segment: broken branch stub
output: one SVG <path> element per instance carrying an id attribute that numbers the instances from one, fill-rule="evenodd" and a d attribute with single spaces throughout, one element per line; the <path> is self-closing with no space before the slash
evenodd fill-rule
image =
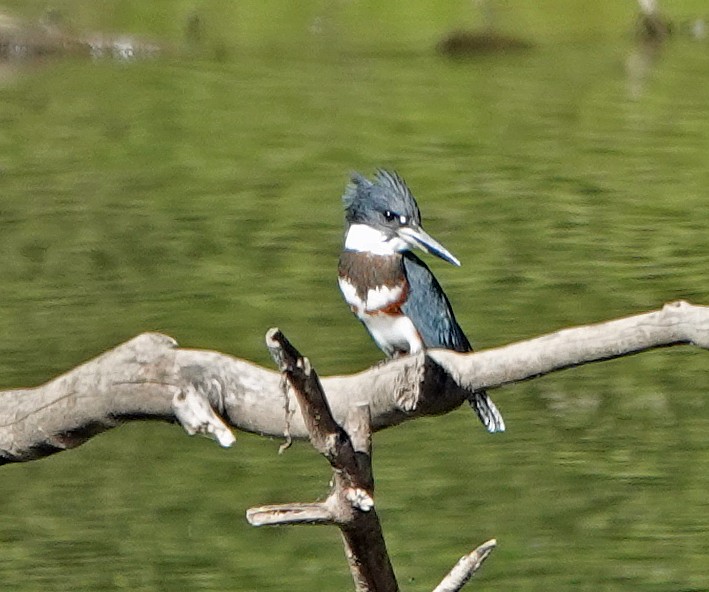
<path id="1" fill-rule="evenodd" d="M 295 394 L 313 446 L 319 452 L 325 456 L 336 470 L 348 476 L 348 469 L 356 465 L 354 450 L 344 429 L 335 421 L 325 396 L 318 376 L 307 358 L 302 357 L 279 329 L 270 329 L 267 334 L 266 342 L 273 358 L 283 372 Z"/>

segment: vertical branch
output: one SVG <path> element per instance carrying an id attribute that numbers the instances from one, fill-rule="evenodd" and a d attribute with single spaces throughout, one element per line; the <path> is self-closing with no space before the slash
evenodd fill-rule
<path id="1" fill-rule="evenodd" d="M 371 466 L 371 438 L 369 405 L 361 404 L 350 409 L 345 422 L 345 430 L 354 453 L 355 467 L 353 471 L 340 473 L 336 469 L 333 493 L 336 497 L 344 519 L 339 523 L 345 547 L 345 552 L 357 591 L 379 590 L 396 591 L 398 587 L 388 554 L 380 522 L 374 508 L 373 496 L 374 484 Z"/>
<path id="2" fill-rule="evenodd" d="M 383 534 L 373 501 L 374 482 L 371 464 L 371 418 L 369 404 L 355 404 L 347 410 L 344 430 L 334 419 L 317 375 L 307 358 L 302 357 L 279 330 L 271 329 L 267 334 L 266 342 L 273 358 L 290 384 L 297 399 L 313 445 L 330 463 L 334 473 L 332 489 L 327 499 L 320 503 L 299 503 L 275 505 L 252 508 L 247 511 L 247 518 L 252 525 L 303 524 L 336 524 L 340 529 L 347 559 L 357 592 L 398 592 L 398 586 L 388 554 Z M 461 589 L 491 552 L 497 543 L 493 539 L 462 558 L 433 592 L 456 592 Z"/>
<path id="3" fill-rule="evenodd" d="M 266 342 L 273 358 L 291 385 L 299 403 L 312 444 L 330 463 L 334 472 L 333 486 L 330 494 L 322 506 L 315 509 L 312 504 L 305 504 L 301 511 L 297 504 L 290 504 L 286 507 L 274 506 L 250 509 L 247 515 L 252 524 L 292 523 L 289 518 L 299 517 L 298 522 L 304 522 L 303 511 L 310 511 L 315 521 L 322 523 L 323 509 L 330 513 L 327 521 L 337 525 L 341 530 L 346 554 L 357 592 L 397 592 L 398 586 L 386 547 L 380 523 L 374 507 L 371 462 L 371 443 L 370 414 L 368 405 L 357 405 L 348 411 L 345 430 L 335 421 L 325 397 L 317 374 L 310 364 L 277 329 L 267 333 Z"/>

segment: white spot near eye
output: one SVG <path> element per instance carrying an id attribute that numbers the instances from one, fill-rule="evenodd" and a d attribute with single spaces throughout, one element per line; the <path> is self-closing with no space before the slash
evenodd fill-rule
<path id="1" fill-rule="evenodd" d="M 399 219 L 401 224 L 404 225 L 407 223 L 407 217 L 404 215 L 400 215 Z"/>

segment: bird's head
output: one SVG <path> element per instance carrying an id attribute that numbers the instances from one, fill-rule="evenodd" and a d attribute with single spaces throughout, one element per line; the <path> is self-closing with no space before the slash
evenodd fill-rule
<path id="1" fill-rule="evenodd" d="M 404 181 L 397 173 L 378 169 L 372 182 L 356 172 L 352 174 L 351 181 L 343 196 L 348 232 L 345 246 L 354 250 L 374 252 L 380 254 L 400 253 L 417 247 L 459 267 L 460 262 L 444 247 L 426 232 L 422 229 L 420 212 L 414 197 Z"/>

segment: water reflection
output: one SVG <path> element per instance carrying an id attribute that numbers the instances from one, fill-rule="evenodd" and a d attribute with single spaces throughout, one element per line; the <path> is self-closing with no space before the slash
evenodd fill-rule
<path id="1" fill-rule="evenodd" d="M 128 69 L 109 62 L 56 62 L 0 90 L 2 198 L 0 205 L 0 366 L 5 386 L 36 384 L 143 330 L 163 330 L 187 346 L 216 348 L 269 365 L 262 336 L 269 326 L 281 325 L 323 374 L 354 371 L 379 360 L 380 354 L 342 306 L 335 278 L 342 231 L 340 194 L 350 169 L 396 168 L 410 181 L 426 210 L 428 229 L 461 258 L 461 270 L 435 267 L 462 324 L 481 349 L 576 324 L 647 310 L 678 297 L 705 303 L 709 237 L 706 216 L 706 147 L 709 134 L 705 53 L 681 43 L 667 45 L 644 86 L 629 99 L 622 62 L 630 47 L 623 39 L 607 43 L 564 43 L 515 54 L 458 62 L 429 55 L 385 57 L 294 52 L 288 55 L 250 54 L 247 59 L 208 62 L 198 57 L 137 62 Z M 480 577 L 501 589 L 704 589 L 709 583 L 706 561 L 706 357 L 681 348 L 574 370 L 495 393 L 509 423 L 506 436 L 492 438 L 477 427 L 468 410 L 387 431 L 374 440 L 378 503 L 401 582 L 429 583 L 470 546 L 495 535 L 502 545 Z M 226 580 L 239 589 L 345 589 L 350 586 L 336 532 L 301 530 L 254 531 L 245 525 L 242 511 L 250 505 L 315 498 L 324 492 L 329 469 L 303 444 L 277 457 L 278 443 L 242 435 L 233 451 L 188 439 L 171 426 L 131 425 L 47 461 L 3 469 L 2 580 L 10 590 L 223 589 Z"/>

